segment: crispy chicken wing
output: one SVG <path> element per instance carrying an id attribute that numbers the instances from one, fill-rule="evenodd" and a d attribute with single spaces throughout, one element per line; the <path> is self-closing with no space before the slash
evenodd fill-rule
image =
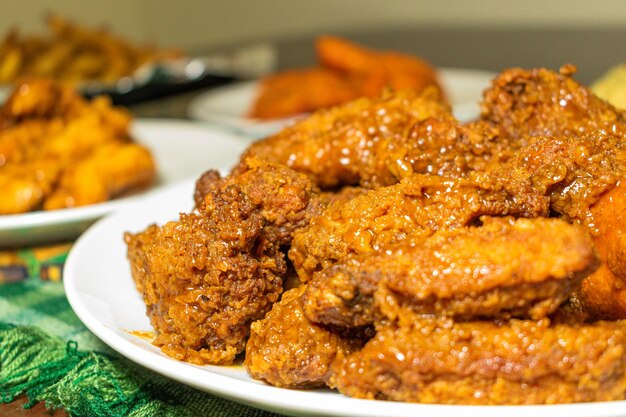
<path id="1" fill-rule="evenodd" d="M 603 131 L 626 135 L 626 114 L 595 95 L 588 89 L 576 82 L 572 77 L 576 67 L 567 64 L 558 72 L 542 68 L 528 70 L 517 68 L 505 70 L 492 82 L 492 86 L 484 92 L 484 99 L 481 105 L 482 119 L 499 126 L 511 137 L 523 136 L 568 135 L 592 134 Z"/>
<path id="2" fill-rule="evenodd" d="M 530 194 L 526 197 L 509 194 L 498 184 L 491 182 L 490 177 L 478 175 L 471 179 L 448 179 L 436 176 L 414 174 L 395 185 L 374 189 L 363 195 L 347 201 L 339 201 L 332 204 L 320 214 L 312 218 L 309 224 L 295 232 L 289 256 L 301 279 L 306 282 L 311 278 L 312 274 L 325 268 L 348 255 L 374 253 L 389 243 L 401 241 L 408 235 L 416 233 L 427 236 L 440 229 L 460 227 L 470 224 L 482 215 L 504 216 L 509 215 L 532 217 L 549 214 L 544 199 Z"/>
<path id="3" fill-rule="evenodd" d="M 346 258 L 314 275 L 305 294 L 304 309 L 309 319 L 317 323 L 347 327 L 371 325 L 381 313 L 400 322 L 409 312 L 450 316 L 460 320 L 482 317 L 501 318 L 517 317 L 539 319 L 553 312 L 596 266 L 592 241 L 584 229 L 556 219 L 544 219 L 483 218 L 483 226 L 440 231 L 427 238 L 407 238 L 399 242 L 385 246 L 380 251 Z"/>
<path id="4" fill-rule="evenodd" d="M 382 326 L 364 348 L 348 357 L 343 366 L 333 379 L 340 392 L 353 397 L 386 400 L 446 404 L 546 404 L 597 401 L 623 400 L 626 390 L 626 342 L 625 323 L 621 321 L 589 324 L 552 324 L 549 319 L 533 320 L 514 320 L 503 322 L 471 322 L 457 323 L 443 319 L 434 320 L 416 319 L 414 325 L 398 327 L 394 324 Z"/>

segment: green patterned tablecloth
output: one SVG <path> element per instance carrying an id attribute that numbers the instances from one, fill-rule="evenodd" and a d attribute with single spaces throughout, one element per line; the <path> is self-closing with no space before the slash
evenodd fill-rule
<path id="1" fill-rule="evenodd" d="M 36 249 L 0 252 L 0 401 L 7 403 L 22 395 L 27 395 L 31 405 L 44 400 L 48 407 L 65 409 L 70 416 L 85 417 L 154 417 L 158 416 L 267 417 L 276 415 L 201 392 L 165 378 L 122 358 L 108 348 L 83 325 L 71 309 L 63 290 L 61 269 L 71 244 Z"/>

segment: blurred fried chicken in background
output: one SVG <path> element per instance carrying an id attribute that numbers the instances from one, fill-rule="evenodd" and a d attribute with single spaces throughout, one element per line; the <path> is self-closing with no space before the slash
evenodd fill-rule
<path id="1" fill-rule="evenodd" d="M 0 84 L 7 84 L 15 82 L 25 77 L 44 77 L 74 85 L 96 81 L 105 84 L 113 84 L 122 77 L 130 75 L 144 64 L 182 56 L 182 51 L 159 49 L 155 47 L 137 45 L 114 35 L 104 29 L 92 29 L 75 24 L 55 15 L 50 15 L 46 21 L 50 34 L 46 37 L 20 35 L 16 29 L 9 31 L 0 45 Z"/>
<path id="2" fill-rule="evenodd" d="M 264 119 L 279 118 L 301 114 L 341 104 L 359 97 L 376 97 L 386 88 L 397 90 L 411 89 L 418 93 L 431 86 L 441 90 L 435 68 L 425 61 L 419 58 L 395 52 L 380 52 L 365 48 L 342 38 L 331 36 L 323 36 L 316 39 L 316 49 L 319 66 L 315 68 L 286 71 L 269 76 L 261 81 L 261 90 L 256 99 L 250 112 L 250 117 Z"/>
<path id="3" fill-rule="evenodd" d="M 123 109 L 112 107 L 108 97 L 99 97 L 89 101 L 84 99 L 70 87 L 60 85 L 49 80 L 39 79 L 20 84 L 0 109 L 0 187 L 3 191 L 3 196 L 0 200 L 0 214 L 14 214 L 43 209 L 48 210 L 87 205 L 105 201 L 128 191 L 145 187 L 151 184 L 155 177 L 156 170 L 153 158 L 146 148 L 132 141 L 129 131 L 131 115 Z"/>

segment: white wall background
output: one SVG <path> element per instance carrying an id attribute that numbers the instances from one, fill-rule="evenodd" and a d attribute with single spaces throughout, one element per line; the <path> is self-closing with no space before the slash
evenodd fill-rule
<path id="1" fill-rule="evenodd" d="M 456 0 L 105 0 L 62 0 L 52 1 L 30 0 L 0 0 L 0 33 L 4 33 L 11 27 L 18 27 L 25 32 L 44 31 L 43 19 L 47 12 L 51 11 L 88 25 L 104 25 L 119 33 L 139 41 L 154 41 L 163 46 L 179 46 L 191 49 L 210 49 L 218 46 L 269 38 L 287 38 L 299 35 L 338 31 L 347 32 L 365 29 L 399 26 L 426 26 L 549 27 L 597 27 L 626 28 L 626 0 L 480 0 L 476 1 Z"/>

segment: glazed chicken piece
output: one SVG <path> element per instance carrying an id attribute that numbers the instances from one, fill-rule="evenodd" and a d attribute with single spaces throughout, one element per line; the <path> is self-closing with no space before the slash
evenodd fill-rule
<path id="1" fill-rule="evenodd" d="M 428 236 L 441 229 L 461 227 L 471 224 L 482 215 L 502 216 L 509 215 L 532 217 L 548 214 L 546 200 L 541 196 L 509 194 L 485 175 L 478 174 L 469 179 L 448 179 L 436 176 L 414 174 L 395 185 L 376 189 L 350 200 L 336 202 L 316 216 L 312 217 L 309 224 L 295 232 L 289 253 L 289 257 L 303 282 L 308 281 L 316 271 L 322 270 L 349 255 L 369 254 L 381 250 L 386 244 L 400 241 L 413 234 Z"/>
<path id="2" fill-rule="evenodd" d="M 309 319 L 317 323 L 346 327 L 356 327 L 372 324 L 381 314 L 398 321 L 410 313 L 448 316 L 460 320 L 479 318 L 507 319 L 513 317 L 540 319 L 552 313 L 569 297 L 571 292 L 596 266 L 592 241 L 583 227 L 571 225 L 561 220 L 541 218 L 532 219 L 482 218 L 483 226 L 442 230 L 427 238 L 409 238 L 386 246 L 375 253 L 346 258 L 316 274 L 309 284 L 304 297 L 304 310 Z"/>
<path id="3" fill-rule="evenodd" d="M 618 319 L 626 317 L 626 184 L 622 181 L 617 186 L 606 193 L 591 207 L 591 216 L 594 229 L 594 243 L 599 256 L 603 261 L 598 270 L 584 280 L 580 289 L 574 297 L 575 304 L 594 318 Z"/>
<path id="4" fill-rule="evenodd" d="M 543 68 L 527 70 L 518 68 L 505 70 L 492 82 L 492 86 L 484 92 L 484 99 L 481 105 L 482 112 L 481 119 L 499 126 L 510 137 L 528 136 L 527 137 L 552 135 L 556 136 L 569 135 L 593 134 L 599 131 L 611 132 L 622 136 L 626 135 L 626 114 L 595 95 L 590 90 L 576 82 L 572 77 L 576 69 L 571 65 L 565 65 L 557 72 Z"/>
<path id="5" fill-rule="evenodd" d="M 484 121 L 462 124 L 451 116 L 448 108 L 439 103 L 440 98 L 432 95 L 417 96 L 409 92 L 393 93 L 378 99 L 361 99 L 333 109 L 317 113 L 295 125 L 273 136 L 255 143 L 248 150 L 245 155 L 253 155 L 289 166 L 297 171 L 306 173 L 323 189 L 356 184 L 366 188 L 391 185 L 414 173 L 439 175 L 458 178 L 465 177 L 474 170 L 485 171 L 506 160 L 518 149 L 526 144 L 527 137 L 510 138 L 503 135 L 496 126 Z"/>
<path id="6" fill-rule="evenodd" d="M 293 388 L 311 388 L 325 386 L 336 368 L 342 364 L 347 355 L 359 349 L 365 342 L 360 338 L 342 335 L 328 328 L 310 322 L 303 313 L 301 296 L 307 286 L 300 286 L 284 293 L 280 301 L 274 304 L 271 311 L 261 320 L 252 323 L 250 337 L 246 346 L 246 354 L 244 364 L 248 372 L 253 378 L 265 381 L 275 386 Z"/>
<path id="7" fill-rule="evenodd" d="M 399 326 L 393 323 L 380 327 L 374 338 L 367 343 L 363 349 L 349 356 L 333 380 L 340 392 L 351 397 L 373 399 L 442 404 L 521 405 L 623 400 L 626 392 L 626 323 L 621 321 L 586 324 L 552 324 L 549 319 L 533 320 L 488 321 L 455 323 L 448 319 L 432 319 L 416 318 L 412 326 Z"/>
<path id="8" fill-rule="evenodd" d="M 436 90 L 430 89 L 421 94 L 407 90 L 395 93 L 388 92 L 379 97 L 358 99 L 341 106 L 319 111 L 290 127 L 270 137 L 252 144 L 244 154 L 243 159 L 252 155 L 274 162 L 284 164 L 297 171 L 309 175 L 321 189 L 331 189 L 347 185 L 361 185 L 365 183 L 390 184 L 397 182 L 384 166 L 385 162 L 381 155 L 390 143 L 404 140 L 415 123 L 430 117 L 452 118 L 449 107 Z"/>
<path id="9" fill-rule="evenodd" d="M 136 234 L 127 233 L 125 237 L 132 274 L 138 288 L 142 293 L 152 325 L 160 333 L 154 343 L 171 357 L 199 364 L 230 364 L 237 354 L 243 351 L 251 322 L 263 317 L 282 293 L 287 264 L 280 246 L 289 244 L 292 231 L 305 221 L 312 194 L 312 186 L 307 177 L 283 167 L 248 159 L 246 169 L 223 179 L 216 177 L 216 184 L 204 198 L 204 202 L 198 210 L 189 214 L 181 214 L 180 219 L 161 226 L 150 226 L 146 231 Z"/>
<path id="10" fill-rule="evenodd" d="M 583 224 L 592 233 L 601 263 L 599 269 L 583 281 L 581 288 L 575 295 L 575 303 L 592 316 L 598 318 L 626 318 L 625 266 L 622 260 L 626 250 L 626 241 L 622 236 L 626 229 L 626 221 L 621 214 L 626 205 L 623 197 L 624 191 L 623 180 L 626 174 L 626 142 L 620 137 L 599 133 L 581 136 L 536 138 L 500 168 L 496 169 L 493 173 L 511 194 L 532 193 L 545 196 L 552 212 L 571 222 Z"/>

